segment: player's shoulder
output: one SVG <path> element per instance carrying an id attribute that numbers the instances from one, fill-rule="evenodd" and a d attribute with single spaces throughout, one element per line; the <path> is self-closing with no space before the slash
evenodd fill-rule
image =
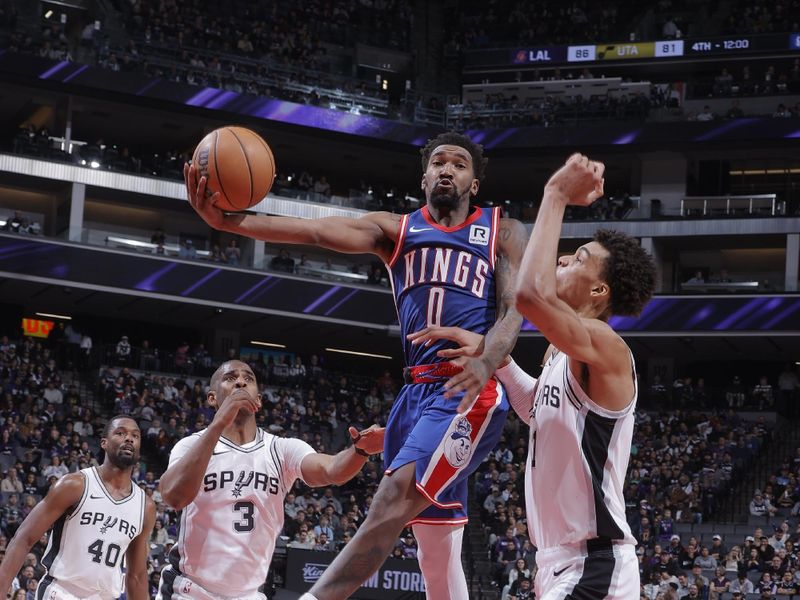
<path id="1" fill-rule="evenodd" d="M 85 492 L 88 481 L 84 472 L 78 471 L 79 472 L 70 473 L 60 478 L 55 484 L 51 491 L 44 499 L 54 500 L 65 505 L 70 505 L 77 504 Z"/>
<path id="2" fill-rule="evenodd" d="M 177 441 L 173 446 L 172 451 L 175 451 L 175 449 L 180 449 L 185 447 L 190 446 L 199 441 L 206 431 L 206 428 L 186 436 Z"/>

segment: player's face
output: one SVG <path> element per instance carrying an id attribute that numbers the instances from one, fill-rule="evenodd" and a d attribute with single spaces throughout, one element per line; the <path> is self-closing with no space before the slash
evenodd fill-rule
<path id="1" fill-rule="evenodd" d="M 224 365 L 214 388 L 214 404 L 217 408 L 221 407 L 227 398 L 235 391 L 239 389 L 244 389 L 254 398 L 260 397 L 255 376 L 251 368 L 246 364 L 240 361 L 231 361 Z"/>
<path id="2" fill-rule="evenodd" d="M 101 439 L 101 446 L 112 464 L 120 468 L 129 468 L 139 461 L 140 454 L 141 432 L 136 422 L 131 419 L 121 418 L 114 421 L 107 437 Z"/>
<path id="3" fill-rule="evenodd" d="M 479 181 L 475 179 L 471 155 L 467 150 L 458 146 L 448 145 L 442 145 L 435 148 L 430 156 L 426 170 L 423 175 L 421 187 L 429 204 L 438 210 L 442 209 L 454 210 L 463 202 L 469 203 L 470 195 L 477 194 Z"/>
<path id="4" fill-rule="evenodd" d="M 558 260 L 556 272 L 557 288 L 558 297 L 566 302 L 573 308 L 577 310 L 592 304 L 604 294 L 610 298 L 610 291 L 607 284 L 602 279 L 605 269 L 605 262 L 610 256 L 607 250 L 598 242 L 592 241 L 580 247 L 574 254 L 562 256 Z"/>

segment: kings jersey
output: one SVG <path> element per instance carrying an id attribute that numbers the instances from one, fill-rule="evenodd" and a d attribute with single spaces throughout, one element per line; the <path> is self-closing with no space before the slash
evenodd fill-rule
<path id="1" fill-rule="evenodd" d="M 395 299 L 407 367 L 445 361 L 436 354 L 440 349 L 454 347 L 453 343 L 443 340 L 435 342 L 429 346 L 413 345 L 406 339 L 407 335 L 430 326 L 455 326 L 484 335 L 496 322 L 496 297 L 494 272 L 500 208 L 484 209 L 475 206 L 465 222 L 453 227 L 445 227 L 436 223 L 428 213 L 427 206 L 403 217 L 394 252 L 388 264 Z"/>

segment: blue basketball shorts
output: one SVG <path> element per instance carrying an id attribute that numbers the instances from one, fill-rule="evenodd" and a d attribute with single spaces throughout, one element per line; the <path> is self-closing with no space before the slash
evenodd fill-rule
<path id="1" fill-rule="evenodd" d="M 468 479 L 499 441 L 509 409 L 509 404 L 503 386 L 492 377 L 469 409 L 461 415 L 456 412 L 463 394 L 449 399 L 444 398 L 443 382 L 409 384 L 402 388 L 391 410 L 386 427 L 384 443 L 384 466 L 386 475 L 411 462 L 415 463 L 416 487 L 432 504 L 409 523 L 454 525 L 467 523 L 467 501 Z"/>

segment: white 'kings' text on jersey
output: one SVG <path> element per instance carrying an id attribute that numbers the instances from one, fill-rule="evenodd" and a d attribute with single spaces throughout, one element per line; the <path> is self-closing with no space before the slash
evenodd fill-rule
<path id="1" fill-rule="evenodd" d="M 634 365 L 631 357 L 631 375 L 634 379 L 634 394 L 631 403 L 622 411 L 609 411 L 595 404 L 583 390 L 570 370 L 568 356 L 556 350 L 547 362 L 537 383 L 531 415 L 529 449 L 526 468 L 526 505 L 529 533 L 533 544 L 540 550 L 576 544 L 597 537 L 636 544 L 626 520 L 623 488 L 630 455 L 637 395 Z"/>
<path id="2" fill-rule="evenodd" d="M 304 457 L 314 452 L 313 448 L 301 440 L 276 437 L 258 428 L 255 440 L 240 447 L 222 436 L 216 444 L 197 496 L 182 510 L 178 540 L 169 557 L 172 567 L 210 592 L 226 596 L 250 595 L 265 582 L 275 545 L 284 523 L 284 499 L 296 480 L 301 478 L 301 463 Z M 203 430 L 177 442 L 170 455 L 170 467 L 184 455 L 191 461 L 191 449 L 207 431 Z"/>
<path id="3" fill-rule="evenodd" d="M 122 568 L 127 546 L 142 530 L 144 517 L 145 495 L 142 489 L 133 483 L 130 495 L 120 500 L 115 500 L 104 485 L 96 468 L 92 467 L 80 471 L 84 478 L 84 491 L 80 501 L 71 513 L 62 515 L 54 524 L 42 562 L 47 569 L 47 574 L 39 584 L 44 587 L 53 581 L 79 597 L 97 595 L 105 599 L 118 598 L 124 590 Z"/>

